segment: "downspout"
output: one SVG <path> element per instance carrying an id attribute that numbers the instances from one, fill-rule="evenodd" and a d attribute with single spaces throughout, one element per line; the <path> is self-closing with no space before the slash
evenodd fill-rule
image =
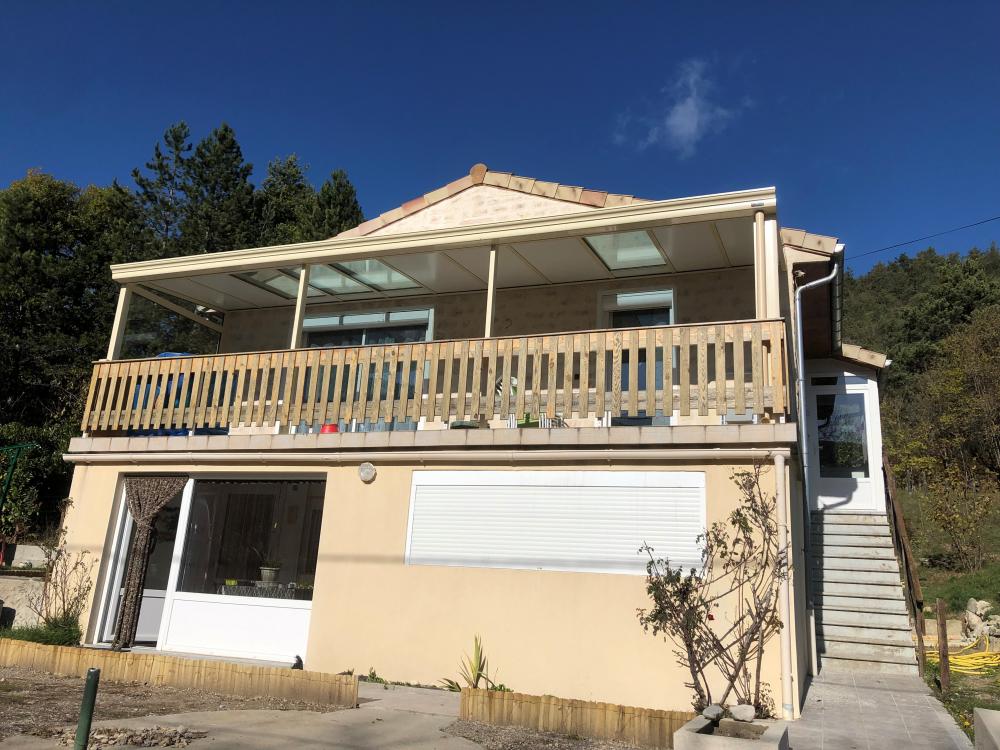
<path id="1" fill-rule="evenodd" d="M 779 618 L 782 624 L 780 639 L 782 718 L 787 721 L 793 720 L 795 712 L 793 702 L 791 624 L 790 613 L 792 609 L 790 600 L 789 569 L 791 562 L 792 551 L 788 544 L 788 515 L 786 506 L 787 498 L 785 456 L 777 453 L 774 457 L 775 479 L 775 498 L 777 513 L 778 547 L 785 555 L 783 576 L 779 584 Z"/>
<path id="2" fill-rule="evenodd" d="M 805 587 L 812 670 L 814 676 L 818 671 L 818 665 L 812 585 L 810 579 L 809 566 L 811 558 L 810 540 L 811 530 L 810 501 L 812 490 L 808 444 L 808 429 L 809 419 L 805 391 L 805 366 L 802 306 L 802 296 L 804 292 L 835 282 L 834 293 L 839 297 L 839 280 L 843 245 L 838 244 L 832 259 L 833 268 L 828 275 L 798 287 L 795 292 L 795 321 L 796 345 L 795 349 L 796 389 L 798 404 L 798 443 L 803 491 L 804 556 L 806 561 Z M 834 300 L 831 295 L 831 316 L 835 322 L 832 326 L 832 339 L 835 345 L 840 344 L 840 300 Z"/>

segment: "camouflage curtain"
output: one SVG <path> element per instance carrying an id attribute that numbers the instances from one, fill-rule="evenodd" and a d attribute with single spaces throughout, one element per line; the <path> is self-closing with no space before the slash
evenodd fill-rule
<path id="1" fill-rule="evenodd" d="M 131 477 L 125 478 L 125 499 L 135 527 L 133 539 L 128 556 L 112 649 L 118 651 L 131 646 L 135 638 L 149 556 L 154 539 L 153 527 L 156 514 L 174 497 L 184 489 L 188 476 L 151 476 Z"/>

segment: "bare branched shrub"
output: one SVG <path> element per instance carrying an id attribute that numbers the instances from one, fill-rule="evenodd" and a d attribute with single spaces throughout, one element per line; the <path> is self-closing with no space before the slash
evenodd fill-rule
<path id="1" fill-rule="evenodd" d="M 61 529 L 41 544 L 47 570 L 41 591 L 28 598 L 27 607 L 38 616 L 43 624 L 49 627 L 79 628 L 79 620 L 88 603 L 93 584 L 92 572 L 96 562 L 86 550 L 70 553 L 65 542 L 65 529 Z"/>
<path id="2" fill-rule="evenodd" d="M 778 615 L 778 592 L 781 581 L 787 577 L 787 549 L 779 546 L 775 496 L 765 493 L 760 485 L 764 467 L 756 464 L 752 470 L 737 471 L 731 475 L 740 492 L 740 503 L 724 522 L 716 522 L 698 539 L 703 547 L 701 567 L 687 570 L 671 566 L 668 559 L 657 559 L 649 546 L 643 548 L 651 558 L 647 566 L 647 590 L 653 606 L 637 611 L 642 626 L 655 635 L 661 633 L 674 643 L 678 662 L 689 670 L 690 680 L 687 684 L 694 692 L 693 705 L 698 712 L 710 704 L 752 704 L 761 718 L 773 715 L 774 707 L 767 684 L 760 679 L 765 646 L 783 627 Z M 724 687 L 720 695 L 713 697 L 712 684 L 720 674 Z"/>

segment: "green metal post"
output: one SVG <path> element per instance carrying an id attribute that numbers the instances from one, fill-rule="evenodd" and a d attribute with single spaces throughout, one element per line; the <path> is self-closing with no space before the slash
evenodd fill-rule
<path id="1" fill-rule="evenodd" d="M 86 750 L 89 743 L 89 738 L 100 677 L 100 669 L 90 668 L 87 673 L 83 697 L 73 750 Z"/>

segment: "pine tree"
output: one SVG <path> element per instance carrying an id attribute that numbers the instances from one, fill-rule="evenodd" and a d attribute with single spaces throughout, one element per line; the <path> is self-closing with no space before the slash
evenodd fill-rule
<path id="1" fill-rule="evenodd" d="M 364 221 L 364 216 L 354 187 L 345 170 L 339 169 L 334 171 L 321 187 L 317 200 L 317 205 L 313 215 L 312 228 L 312 239 L 329 238 L 358 225 Z"/>
<path id="2" fill-rule="evenodd" d="M 192 156 L 186 160 L 185 170 L 188 180 L 185 190 L 188 198 L 187 214 L 181 223 L 183 254 L 212 252 L 242 248 L 251 245 L 254 233 L 253 210 L 253 186 L 249 181 L 253 166 L 245 162 L 233 128 L 224 123 L 196 146 Z"/>
<path id="3" fill-rule="evenodd" d="M 317 206 L 317 196 L 315 190 L 307 181 L 304 168 L 295 154 L 283 159 L 277 158 L 269 163 L 267 173 L 259 191 L 255 195 L 257 225 L 257 232 L 254 244 L 261 246 L 295 243 L 314 239 L 312 228 L 312 218 Z"/>
<path id="4" fill-rule="evenodd" d="M 138 189 L 138 197 L 146 218 L 146 222 L 158 240 L 161 255 L 173 254 L 180 239 L 181 226 L 189 211 L 188 160 L 192 147 L 189 141 L 190 131 L 185 122 L 182 121 L 169 127 L 163 135 L 163 149 L 158 142 L 154 148 L 153 158 L 144 166 L 151 174 L 146 176 L 137 168 L 133 169 L 132 175 Z"/>

